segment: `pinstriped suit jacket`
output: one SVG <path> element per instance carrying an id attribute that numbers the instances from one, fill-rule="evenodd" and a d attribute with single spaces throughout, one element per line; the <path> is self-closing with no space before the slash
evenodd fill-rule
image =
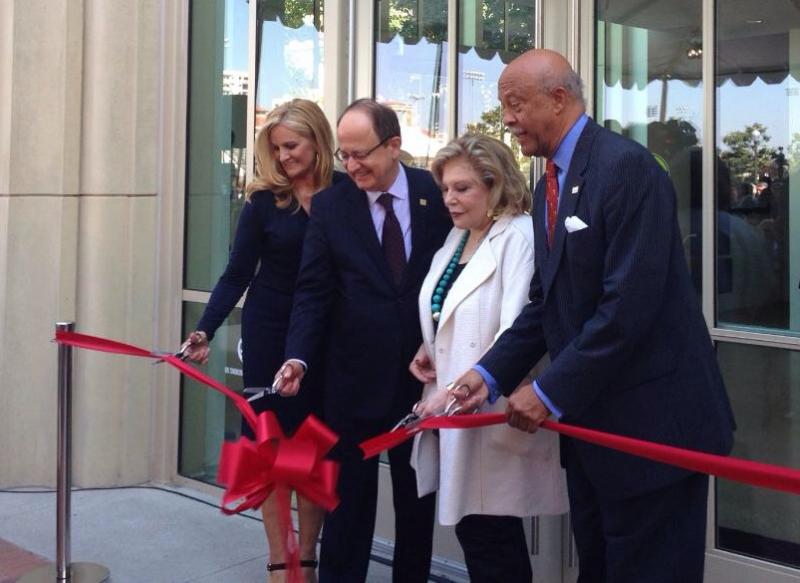
<path id="1" fill-rule="evenodd" d="M 503 394 L 509 394 L 544 352 L 550 351 L 552 365 L 537 378 L 541 388 L 564 413 L 563 421 L 587 427 L 683 447 L 724 454 L 732 448 L 733 417 L 707 329 L 687 267 L 676 216 L 676 197 L 671 181 L 647 150 L 634 142 L 609 131 L 589 120 L 576 146 L 561 195 L 552 250 L 545 244 L 545 180 L 540 180 L 534 193 L 535 272 L 530 286 L 530 304 L 479 363 L 495 377 Z M 578 455 L 594 486 L 606 497 L 623 498 L 659 488 L 687 475 L 681 470 L 566 438 L 562 444 L 562 456 Z M 569 233 L 564 226 L 566 217 L 578 217 L 589 227 Z"/>

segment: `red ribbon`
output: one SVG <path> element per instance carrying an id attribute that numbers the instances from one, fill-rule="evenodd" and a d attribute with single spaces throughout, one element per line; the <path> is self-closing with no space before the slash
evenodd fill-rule
<path id="1" fill-rule="evenodd" d="M 273 490 L 280 485 L 293 490 L 321 507 L 331 510 L 339 503 L 335 488 L 338 476 L 338 463 L 323 459 L 339 438 L 332 431 L 314 416 L 310 415 L 291 438 L 286 438 L 272 412 L 268 411 L 258 416 L 258 422 L 255 431 L 255 442 L 243 437 L 235 442 L 224 442 L 218 473 L 218 482 L 228 487 L 223 496 L 223 513 L 233 514 L 246 509 L 260 507 Z"/>
<path id="2" fill-rule="evenodd" d="M 165 355 L 113 340 L 73 332 L 57 331 L 55 340 L 60 343 L 90 350 L 140 357 L 156 358 L 169 364 L 185 375 L 220 392 L 232 400 L 256 435 L 255 442 L 243 437 L 235 442 L 224 442 L 220 454 L 218 481 L 226 487 L 222 500 L 222 511 L 226 514 L 234 514 L 244 510 L 258 508 L 273 493 L 277 497 L 281 526 L 286 541 L 288 576 L 290 583 L 303 582 L 297 540 L 291 524 L 290 489 L 294 491 L 327 510 L 335 509 L 339 500 L 336 492 L 339 464 L 323 458 L 338 440 L 338 436 L 314 416 L 309 416 L 290 439 L 286 437 L 273 413 L 268 411 L 256 416 L 247 399 L 173 355 Z"/>
<path id="3" fill-rule="evenodd" d="M 769 464 L 685 449 L 579 427 L 572 425 L 547 420 L 542 423 L 543 428 L 591 443 L 682 468 L 748 484 L 800 495 L 800 470 L 788 467 Z M 506 423 L 505 413 L 493 413 L 445 417 L 439 416 L 427 418 L 411 429 L 403 428 L 365 440 L 360 445 L 366 460 L 411 438 L 414 434 L 426 429 L 473 428 Z"/>

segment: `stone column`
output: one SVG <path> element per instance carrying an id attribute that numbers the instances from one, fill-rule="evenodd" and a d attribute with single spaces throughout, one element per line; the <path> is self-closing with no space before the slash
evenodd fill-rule
<path id="1" fill-rule="evenodd" d="M 0 469 L 0 486 L 53 484 L 55 476 L 55 346 L 49 343 L 56 319 L 75 319 L 78 331 L 116 337 L 149 347 L 153 337 L 157 163 L 159 9 L 156 0 L 119 3 L 100 0 L 10 0 L 0 3 L 0 349 Z M 137 483 L 147 480 L 152 416 L 153 370 L 147 361 L 75 351 L 73 461 L 75 486 Z"/>

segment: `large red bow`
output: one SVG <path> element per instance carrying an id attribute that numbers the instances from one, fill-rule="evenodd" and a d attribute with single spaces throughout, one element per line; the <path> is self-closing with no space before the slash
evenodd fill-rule
<path id="1" fill-rule="evenodd" d="M 339 438 L 313 415 L 308 416 L 291 438 L 285 437 L 272 411 L 267 411 L 258 415 L 255 427 L 255 442 L 243 437 L 235 442 L 224 442 L 221 450 L 217 481 L 226 486 L 222 501 L 222 512 L 233 515 L 246 509 L 259 508 L 270 495 L 276 496 L 281 529 L 284 536 L 289 583 L 303 583 L 298 544 L 291 521 L 289 493 L 294 490 L 307 499 L 328 510 L 332 510 L 339 502 L 336 490 L 339 463 L 323 459 Z"/>
<path id="2" fill-rule="evenodd" d="M 244 437 L 235 442 L 225 442 L 222 447 L 217 481 L 227 487 L 223 497 L 223 513 L 232 514 L 248 509 L 259 507 L 278 485 L 292 490 L 327 510 L 332 510 L 338 503 L 336 488 L 339 467 L 336 462 L 323 459 L 337 441 L 337 436 L 314 416 L 308 416 L 292 438 L 285 437 L 273 413 L 267 410 L 258 416 L 255 431 L 255 442 Z"/>

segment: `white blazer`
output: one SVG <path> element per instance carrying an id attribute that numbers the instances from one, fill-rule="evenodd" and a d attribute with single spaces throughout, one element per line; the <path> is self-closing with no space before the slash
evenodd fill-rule
<path id="1" fill-rule="evenodd" d="M 566 482 L 559 458 L 558 437 L 544 429 L 532 435 L 503 424 L 486 428 L 462 430 L 439 430 L 438 438 L 431 430 L 416 435 L 411 461 L 416 470 L 419 496 L 439 490 L 439 522 L 444 525 L 454 525 L 467 514 L 523 516 L 564 513 L 567 509 Z M 436 284 L 450 261 L 464 231 L 454 228 L 434 258 L 421 288 L 419 303 L 424 346 L 436 369 L 437 381 L 425 387 L 426 393 L 445 386 L 474 365 L 500 334 L 511 325 L 527 301 L 534 265 L 532 220 L 529 215 L 504 216 L 496 221 L 452 286 L 443 303 L 438 329 L 435 335 L 431 313 L 431 297 Z M 480 412 L 504 412 L 507 400 L 501 397 L 494 405 L 485 404 Z"/>

